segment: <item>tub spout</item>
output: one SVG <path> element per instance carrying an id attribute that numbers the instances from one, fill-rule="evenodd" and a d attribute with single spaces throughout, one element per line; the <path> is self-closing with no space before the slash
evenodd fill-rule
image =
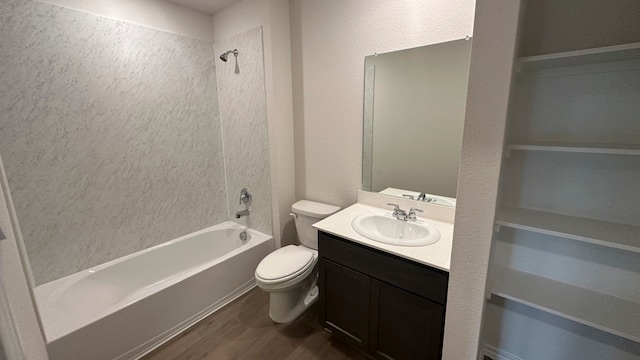
<path id="1" fill-rule="evenodd" d="M 242 217 L 250 215 L 249 214 L 249 209 L 243 209 L 245 210 L 237 211 L 235 213 L 235 218 L 238 219 Z"/>

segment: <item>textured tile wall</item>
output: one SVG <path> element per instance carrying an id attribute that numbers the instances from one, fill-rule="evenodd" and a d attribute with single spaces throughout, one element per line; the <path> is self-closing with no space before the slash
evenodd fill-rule
<path id="1" fill-rule="evenodd" d="M 268 143 L 266 101 L 264 73 L 262 30 L 258 27 L 234 36 L 226 40 L 215 43 L 218 91 L 226 163 L 229 200 L 229 211 L 232 217 L 236 210 L 244 209 L 238 202 L 241 189 L 246 186 L 253 194 L 250 217 L 241 219 L 236 221 L 268 234 L 272 234 L 272 221 L 270 171 Z M 221 53 L 238 48 L 237 67 L 240 73 L 236 73 L 236 61 L 233 55 L 229 55 L 228 62 L 224 63 L 218 57 Z"/>
<path id="2" fill-rule="evenodd" d="M 37 2 L 25 1 L 0 3 L 0 147 L 24 240 L 37 284 L 41 284 L 226 220 L 228 215 L 221 133 L 218 111 L 213 45 L 205 42 Z M 222 81 L 234 96 L 247 84 L 259 87 L 246 98 L 235 100 L 225 96 L 225 105 L 243 109 L 237 113 L 227 109 L 227 141 L 231 162 L 252 159 L 248 166 L 234 166 L 230 176 L 233 205 L 237 188 L 246 184 L 256 192 L 257 223 L 263 232 L 270 223 L 269 176 L 266 160 L 266 137 L 254 138 L 255 131 L 265 136 L 264 102 L 262 68 L 255 63 L 262 59 L 258 29 L 250 37 L 239 37 L 241 76 L 224 73 Z M 260 186 L 243 176 L 260 177 Z M 260 67 L 260 73 L 247 70 Z M 227 64 L 225 71 L 234 69 Z"/>

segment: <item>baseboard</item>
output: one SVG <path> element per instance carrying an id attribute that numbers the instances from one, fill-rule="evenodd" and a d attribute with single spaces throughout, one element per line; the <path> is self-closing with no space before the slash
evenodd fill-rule
<path id="1" fill-rule="evenodd" d="M 484 346 L 479 358 L 482 360 L 486 356 L 493 360 L 524 360 L 519 357 L 497 348 L 488 344 L 484 344 Z"/>
<path id="2" fill-rule="evenodd" d="M 254 278 L 244 284 L 234 291 L 202 311 L 156 337 L 113 360 L 137 360 L 164 344 L 188 329 L 216 311 L 222 308 L 257 286 Z"/>

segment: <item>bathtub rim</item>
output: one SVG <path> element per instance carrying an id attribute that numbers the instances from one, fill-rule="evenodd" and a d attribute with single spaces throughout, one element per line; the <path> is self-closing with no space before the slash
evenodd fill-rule
<path id="1" fill-rule="evenodd" d="M 229 220 L 174 239 L 107 262 L 96 266 L 35 287 L 34 291 L 37 309 L 40 315 L 46 342 L 48 344 L 101 320 L 124 308 L 132 305 L 143 299 L 163 290 L 230 258 L 239 253 L 250 249 L 273 239 L 273 236 L 262 233 L 256 230 Z M 247 231 L 250 235 L 250 239 L 244 244 L 217 258 L 213 258 L 205 263 L 192 267 L 187 270 L 174 274 L 164 280 L 160 286 L 156 286 L 146 291 L 139 292 L 134 298 L 108 306 L 105 311 L 97 312 L 95 316 L 88 316 L 73 322 L 76 326 L 71 326 L 55 321 L 55 317 L 48 314 L 57 310 L 48 306 L 53 296 L 59 295 L 77 282 L 94 273 L 140 255 L 213 231 L 229 229 Z"/>

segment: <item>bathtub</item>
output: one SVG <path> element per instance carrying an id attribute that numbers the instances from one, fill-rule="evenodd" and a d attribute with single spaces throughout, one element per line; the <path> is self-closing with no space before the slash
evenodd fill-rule
<path id="1" fill-rule="evenodd" d="M 254 271 L 261 259 L 275 249 L 272 237 L 229 221 L 165 243 L 37 287 L 35 294 L 51 360 L 66 360 L 137 359 L 255 286 Z M 249 239 L 242 241 L 239 235 L 245 229 Z"/>

